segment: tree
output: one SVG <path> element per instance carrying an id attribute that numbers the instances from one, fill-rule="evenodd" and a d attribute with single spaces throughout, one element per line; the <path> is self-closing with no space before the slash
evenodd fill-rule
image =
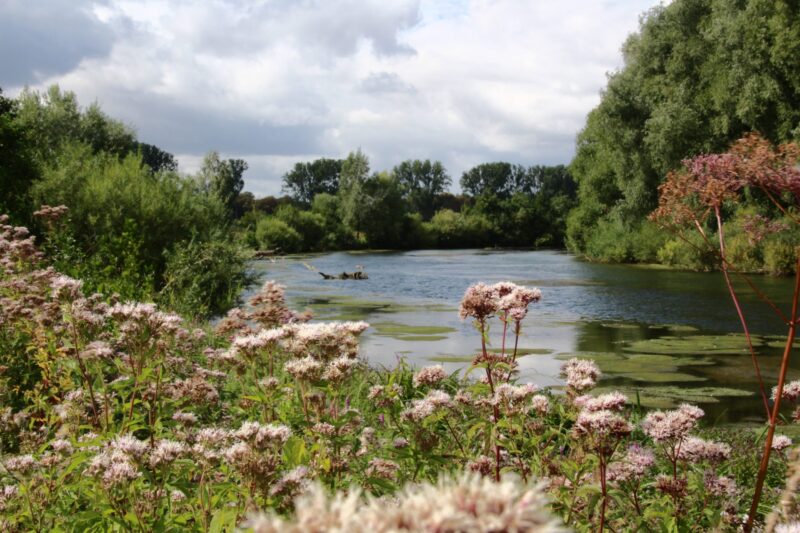
<path id="1" fill-rule="evenodd" d="M 520 184 L 525 182 L 525 168 L 519 165 L 515 165 L 505 162 L 494 162 L 481 164 L 463 173 L 460 183 L 464 192 L 476 197 L 484 194 L 488 194 L 503 198 L 508 197 L 515 192 Z"/>
<path id="2" fill-rule="evenodd" d="M 299 162 L 294 165 L 293 169 L 283 176 L 283 191 L 288 193 L 297 201 L 305 205 L 311 205 L 315 195 L 322 193 L 335 194 L 339 187 L 339 178 L 342 168 L 342 160 L 321 158 L 310 162 Z"/>
<path id="3" fill-rule="evenodd" d="M 623 46 L 624 68 L 610 76 L 599 105 L 589 115 L 585 126 L 578 136 L 576 156 L 569 167 L 579 184 L 579 206 L 570 217 L 567 240 L 572 249 L 585 254 L 590 248 L 602 250 L 613 234 L 618 248 L 627 249 L 621 256 L 632 257 L 636 242 L 651 230 L 644 218 L 656 205 L 657 189 L 666 173 L 679 167 L 683 159 L 704 153 L 720 152 L 735 139 L 750 131 L 758 131 L 773 142 L 786 142 L 800 137 L 800 4 L 787 0 L 744 0 L 730 3 L 713 0 L 678 0 L 653 9 L 642 18 L 639 32 L 631 36 Z M 603 236 L 603 228 L 612 233 Z M 656 260 L 655 255 L 643 259 Z"/>
<path id="4" fill-rule="evenodd" d="M 16 121 L 17 106 L 15 101 L 4 97 L 0 88 L 0 214 L 9 214 L 17 223 L 28 223 L 31 207 L 28 193 L 31 185 L 38 174 L 27 149 L 24 132 Z"/>
<path id="5" fill-rule="evenodd" d="M 417 160 L 407 160 L 394 167 L 393 173 L 401 188 L 404 198 L 409 204 L 412 210 L 421 214 L 425 220 L 431 219 L 435 211 L 437 196 L 445 192 L 452 182 L 442 163 L 438 161 L 432 162 L 426 159 L 425 161 Z"/>
<path id="6" fill-rule="evenodd" d="M 357 234 L 362 231 L 365 220 L 365 213 L 363 209 L 366 198 L 364 186 L 369 176 L 370 167 L 368 158 L 359 148 L 356 152 L 351 152 L 343 162 L 340 177 L 339 193 L 343 224 Z"/>
<path id="7" fill-rule="evenodd" d="M 163 172 L 161 171 L 176 172 L 178 169 L 178 164 L 173 154 L 162 150 L 156 146 L 146 143 L 136 142 L 135 146 L 141 156 L 143 164 L 150 168 L 153 173 Z"/>
<path id="8" fill-rule="evenodd" d="M 244 187 L 243 173 L 247 170 L 248 166 L 244 160 L 234 159 L 221 160 L 219 155 L 215 150 L 206 155 L 198 175 L 198 182 L 204 191 L 217 197 L 227 209 L 230 216 L 234 216 L 236 199 Z"/>

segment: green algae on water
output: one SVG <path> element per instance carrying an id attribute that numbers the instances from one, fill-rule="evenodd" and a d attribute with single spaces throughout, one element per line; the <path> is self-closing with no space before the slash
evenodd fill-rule
<path id="1" fill-rule="evenodd" d="M 680 337 L 670 336 L 653 339 L 633 341 L 628 343 L 623 347 L 623 351 L 630 352 L 672 355 L 723 355 L 748 353 L 749 351 L 745 336 L 741 334 L 731 334 L 727 335 L 692 335 Z M 753 336 L 752 340 L 754 347 L 762 344 L 761 339 Z"/>

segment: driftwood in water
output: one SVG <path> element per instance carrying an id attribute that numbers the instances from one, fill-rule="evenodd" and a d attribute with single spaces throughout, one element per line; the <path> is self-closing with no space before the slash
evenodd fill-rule
<path id="1" fill-rule="evenodd" d="M 346 280 L 363 280 L 368 279 L 368 275 L 362 271 L 357 271 L 352 273 L 344 272 L 338 275 L 332 275 L 326 274 L 322 272 L 318 272 L 324 279 L 329 280 L 333 279 Z"/>

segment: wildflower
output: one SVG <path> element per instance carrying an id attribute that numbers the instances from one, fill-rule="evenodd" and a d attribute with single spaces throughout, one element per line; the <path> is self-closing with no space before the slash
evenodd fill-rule
<path id="1" fill-rule="evenodd" d="M 460 305 L 459 316 L 463 320 L 468 317 L 472 317 L 479 321 L 483 321 L 487 318 L 492 316 L 496 313 L 498 304 L 494 288 L 483 283 L 478 283 L 468 288 L 463 297 Z"/>
<path id="2" fill-rule="evenodd" d="M 371 477 L 390 480 L 394 479 L 399 469 L 399 465 L 393 461 L 377 458 L 371 459 L 365 472 L 366 476 Z"/>
<path id="3" fill-rule="evenodd" d="M 393 439 L 393 441 L 392 446 L 396 449 L 401 449 L 405 448 L 409 446 L 409 442 L 406 438 L 400 437 Z"/>
<path id="4" fill-rule="evenodd" d="M 106 342 L 100 341 L 93 341 L 86 346 L 81 352 L 80 355 L 81 359 L 87 360 L 104 359 L 108 359 L 113 356 L 114 352 L 110 345 Z"/>
<path id="5" fill-rule="evenodd" d="M 321 377 L 322 371 L 322 364 L 318 361 L 310 356 L 308 356 L 302 359 L 296 359 L 285 362 L 284 370 L 298 380 L 309 381 L 316 381 Z"/>
<path id="6" fill-rule="evenodd" d="M 37 468 L 37 463 L 33 456 L 29 454 L 25 455 L 21 455 L 12 457 L 6 460 L 4 464 L 5 468 L 10 472 L 23 475 L 28 473 Z"/>
<path id="7" fill-rule="evenodd" d="M 359 451 L 360 454 L 366 453 L 369 448 L 374 447 L 377 443 L 376 429 L 368 426 L 363 429 L 359 437 L 360 450 Z"/>
<path id="8" fill-rule="evenodd" d="M 541 415 L 546 415 L 549 409 L 549 399 L 545 396 L 540 394 L 538 395 L 534 395 L 531 400 L 531 404 L 534 411 Z"/>
<path id="9" fill-rule="evenodd" d="M 147 453 L 148 447 L 146 442 L 138 439 L 131 434 L 116 436 L 109 444 L 112 449 L 127 455 L 134 459 L 140 459 Z"/>
<path id="10" fill-rule="evenodd" d="M 314 424 L 311 428 L 311 431 L 318 434 L 329 437 L 336 435 L 336 428 L 332 424 L 324 422 Z"/>
<path id="11" fill-rule="evenodd" d="M 623 409 L 628 400 L 624 394 L 615 391 L 610 393 L 594 397 L 587 395 L 577 397 L 574 401 L 575 405 L 587 411 L 612 410 L 618 411 Z"/>
<path id="12" fill-rule="evenodd" d="M 682 404 L 677 410 L 669 411 L 655 411 L 648 414 L 642 424 L 643 431 L 657 442 L 662 442 L 670 440 L 682 439 L 695 427 L 697 422 L 705 413 L 700 408 L 686 404 Z"/>
<path id="13" fill-rule="evenodd" d="M 771 448 L 777 451 L 782 451 L 792 445 L 792 439 L 784 435 L 774 435 Z"/>
<path id="14" fill-rule="evenodd" d="M 696 437 L 691 436 L 684 439 L 678 452 L 678 458 L 690 462 L 697 462 L 706 460 L 717 463 L 729 458 L 731 451 L 730 445 L 709 441 Z"/>
<path id="15" fill-rule="evenodd" d="M 413 381 L 415 386 L 418 387 L 425 385 L 430 386 L 434 386 L 443 380 L 448 376 L 441 365 L 434 365 L 432 366 L 424 367 L 419 372 L 414 375 Z"/>
<path id="16" fill-rule="evenodd" d="M 800 380 L 796 380 L 785 384 L 782 393 L 782 399 L 795 402 L 800 396 Z M 772 392 L 772 399 L 775 400 L 777 392 L 777 387 L 773 387 Z"/>
<path id="17" fill-rule="evenodd" d="M 193 405 L 197 405 L 216 404 L 219 399 L 219 392 L 215 386 L 200 375 L 194 375 L 189 378 L 175 381 L 170 385 L 169 390 L 173 399 L 180 400 L 184 400 Z"/>
<path id="18" fill-rule="evenodd" d="M 484 476 L 488 476 L 493 475 L 495 467 L 495 460 L 485 455 L 480 455 L 475 459 L 467 463 L 466 468 L 468 471 L 478 473 Z"/>
<path id="19" fill-rule="evenodd" d="M 67 455 L 71 454 L 73 449 L 72 444 L 68 441 L 64 439 L 58 439 L 51 442 L 51 446 L 55 452 L 59 453 L 63 455 Z"/>
<path id="20" fill-rule="evenodd" d="M 592 360 L 583 360 L 576 358 L 572 358 L 561 367 L 562 375 L 566 378 L 567 386 L 573 390 L 579 392 L 593 388 L 601 374 L 599 367 Z"/>
<path id="21" fill-rule="evenodd" d="M 633 429 L 632 425 L 620 415 L 608 410 L 589 411 L 584 410 L 580 412 L 575 423 L 574 430 L 578 436 L 587 436 L 595 438 L 607 436 L 616 437 L 622 437 L 631 433 Z"/>
<path id="22" fill-rule="evenodd" d="M 0 512 L 5 511 L 9 504 L 13 500 L 17 497 L 19 492 L 17 486 L 13 485 L 4 485 L 0 491 Z"/>
<path id="23" fill-rule="evenodd" d="M 172 419 L 173 420 L 187 426 L 193 425 L 197 423 L 198 419 L 196 415 L 190 412 L 177 411 L 173 414 Z"/>
<path id="24" fill-rule="evenodd" d="M 121 460 L 112 461 L 105 470 L 102 478 L 103 482 L 106 487 L 114 487 L 134 480 L 141 476 L 141 473 L 128 461 L 123 459 Z"/>
<path id="25" fill-rule="evenodd" d="M 436 407 L 432 402 L 422 399 L 422 400 L 413 400 L 411 407 L 408 408 L 401 413 L 402 417 L 410 421 L 417 422 L 421 421 L 435 412 Z"/>
<path id="26" fill-rule="evenodd" d="M 711 471 L 706 471 L 703 478 L 705 489 L 714 496 L 721 497 L 732 497 L 736 495 L 736 491 L 737 489 L 735 480 L 725 476 L 717 476 Z"/>
<path id="27" fill-rule="evenodd" d="M 260 450 L 270 445 L 281 445 L 285 443 L 291 435 L 291 431 L 287 426 L 270 424 L 264 425 L 257 422 L 248 421 L 243 423 L 239 429 L 232 434 L 237 438 L 250 443 Z"/>
<path id="28" fill-rule="evenodd" d="M 623 482 L 641 478 L 655 464 L 655 458 L 652 451 L 639 445 L 634 443 L 628 449 L 624 458 L 620 461 L 615 462 L 610 465 L 608 471 L 608 481 Z"/>
<path id="29" fill-rule="evenodd" d="M 81 296 L 81 290 L 83 282 L 64 275 L 59 275 L 51 281 L 50 287 L 53 289 L 53 296 L 57 299 L 62 299 L 75 300 Z"/>
<path id="30" fill-rule="evenodd" d="M 160 440 L 152 451 L 150 457 L 150 464 L 152 467 L 156 467 L 171 463 L 183 456 L 188 452 L 187 446 L 183 443 L 164 439 Z"/>
<path id="31" fill-rule="evenodd" d="M 170 493 L 170 500 L 174 503 L 178 503 L 183 501 L 187 499 L 185 493 L 180 490 L 176 489 L 173 489 Z"/>
<path id="32" fill-rule="evenodd" d="M 371 498 L 362 504 L 360 491 L 354 490 L 329 497 L 321 485 L 315 485 L 295 502 L 296 515 L 290 522 L 275 515 L 260 515 L 250 518 L 247 524 L 257 533 L 320 531 L 348 531 L 359 533 L 378 531 L 526 531 L 542 533 L 560 531 L 546 509 L 546 500 L 541 485 L 525 488 L 511 480 L 494 481 L 472 474 L 457 479 L 443 478 L 436 484 L 408 485 L 393 501 Z"/>
<path id="33" fill-rule="evenodd" d="M 687 483 L 686 478 L 674 478 L 671 476 L 661 474 L 656 477 L 656 488 L 660 491 L 674 498 L 681 498 L 686 495 Z"/>
<path id="34" fill-rule="evenodd" d="M 329 363 L 322 376 L 322 379 L 329 381 L 338 382 L 342 381 L 351 375 L 358 362 L 356 359 L 346 356 L 340 356 Z"/>
<path id="35" fill-rule="evenodd" d="M 307 482 L 310 474 L 309 469 L 303 466 L 299 466 L 281 477 L 270 490 L 271 496 L 283 496 L 294 497 L 300 492 Z"/>

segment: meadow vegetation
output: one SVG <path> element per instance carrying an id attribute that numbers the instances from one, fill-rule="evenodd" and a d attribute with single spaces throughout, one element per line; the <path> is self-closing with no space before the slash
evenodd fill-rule
<path id="1" fill-rule="evenodd" d="M 646 412 L 618 391 L 591 396 L 601 373 L 595 362 L 573 358 L 563 365 L 564 390 L 543 390 L 517 379 L 517 340 L 542 292 L 507 282 L 468 287 L 458 312 L 481 332 L 481 347 L 465 373 L 449 375 L 438 365 L 415 369 L 403 363 L 392 369 L 372 369 L 358 354 L 358 339 L 368 326 L 365 322 L 313 323 L 310 313 L 288 309 L 282 286 L 267 281 L 245 308 L 234 308 L 212 330 L 148 304 L 84 293 L 83 283 L 48 266 L 25 228 L 9 225 L 4 217 L 0 232 L 0 319 L 2 458 L 0 462 L 0 517 L 4 531 L 46 530 L 229 531 L 239 527 L 257 532 L 346 530 L 363 531 L 468 530 L 551 531 L 736 529 L 742 525 L 754 493 L 753 480 L 763 433 L 703 428 L 703 410 L 685 403 L 673 410 Z M 791 439 L 775 434 L 755 520 L 761 524 L 780 495 Z M 789 402 L 799 399 L 800 383 L 792 382 L 777 393 Z"/>

